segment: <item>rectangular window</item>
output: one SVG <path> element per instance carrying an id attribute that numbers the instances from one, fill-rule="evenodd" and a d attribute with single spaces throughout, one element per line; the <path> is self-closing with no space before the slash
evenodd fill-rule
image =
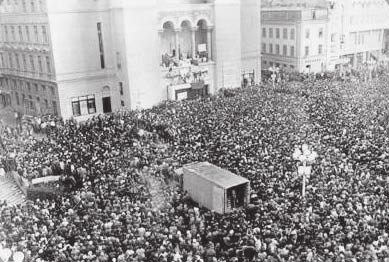
<path id="1" fill-rule="evenodd" d="M 34 26 L 34 30 L 35 42 L 38 43 L 39 41 L 38 27 L 36 26 Z"/>
<path id="2" fill-rule="evenodd" d="M 336 34 L 334 33 L 332 34 L 331 35 L 331 42 L 335 42 L 335 38 Z"/>
<path id="3" fill-rule="evenodd" d="M 25 26 L 26 35 L 28 43 L 29 42 L 31 42 L 30 31 L 29 30 L 29 26 Z"/>
<path id="4" fill-rule="evenodd" d="M 0 60 L 1 64 L 0 67 L 4 67 L 5 69 L 4 57 L 3 53 L 0 53 Z"/>
<path id="5" fill-rule="evenodd" d="M 286 56 L 287 56 L 287 45 L 283 45 L 283 55 Z"/>
<path id="6" fill-rule="evenodd" d="M 285 28 L 283 30 L 283 39 L 287 39 L 288 37 L 288 30 L 289 29 Z"/>
<path id="7" fill-rule="evenodd" d="M 73 116 L 80 116 L 81 114 L 80 102 L 78 98 L 73 98 L 72 101 L 72 106 Z"/>
<path id="8" fill-rule="evenodd" d="M 45 99 L 44 98 L 45 107 L 47 110 L 49 106 L 48 101 L 49 100 Z"/>
<path id="9" fill-rule="evenodd" d="M 18 92 L 15 92 L 15 96 L 17 105 L 20 105 L 19 95 Z"/>
<path id="10" fill-rule="evenodd" d="M 123 83 L 124 82 L 119 82 L 119 87 L 120 95 L 123 95 L 124 94 Z"/>
<path id="11" fill-rule="evenodd" d="M 29 82 L 27 82 L 27 89 L 30 94 L 31 92 L 31 83 Z"/>
<path id="12" fill-rule="evenodd" d="M 20 26 L 18 26 L 19 36 L 19 41 L 22 42 L 23 42 L 23 38 L 22 27 Z"/>
<path id="13" fill-rule="evenodd" d="M 264 43 L 262 43 L 262 53 L 266 53 L 266 44 Z"/>
<path id="14" fill-rule="evenodd" d="M 25 14 L 27 11 L 26 5 L 26 1 L 24 0 L 23 0 L 22 5 L 22 9 Z"/>
<path id="15" fill-rule="evenodd" d="M 294 46 L 291 46 L 290 49 L 290 56 L 293 57 L 295 56 L 294 51 Z"/>
<path id="16" fill-rule="evenodd" d="M 35 66 L 34 59 L 33 55 L 30 55 L 30 71 L 33 72 L 35 71 Z"/>
<path id="17" fill-rule="evenodd" d="M 34 1 L 32 1 L 30 2 L 31 12 L 35 12 L 35 5 Z"/>
<path id="18" fill-rule="evenodd" d="M 90 95 L 86 96 L 76 97 L 72 98 L 72 105 L 73 115 L 76 116 L 91 114 L 92 114 L 96 113 L 95 96 L 93 95 Z"/>
<path id="19" fill-rule="evenodd" d="M 279 44 L 276 44 L 275 47 L 277 56 L 278 55 L 280 54 L 280 48 Z"/>
<path id="20" fill-rule="evenodd" d="M 319 31 L 319 38 L 323 38 L 323 28 L 320 28 Z"/>
<path id="21" fill-rule="evenodd" d="M 319 45 L 318 48 L 318 54 L 322 54 L 323 49 L 322 51 L 323 48 L 323 45 Z"/>
<path id="22" fill-rule="evenodd" d="M 266 28 L 262 28 L 262 37 L 266 38 Z"/>
<path id="23" fill-rule="evenodd" d="M 305 48 L 305 56 L 309 56 L 309 48 L 307 45 Z"/>
<path id="24" fill-rule="evenodd" d="M 5 24 L 4 28 L 5 38 L 6 42 L 10 41 L 9 40 L 8 28 Z"/>
<path id="25" fill-rule="evenodd" d="M 35 93 L 38 93 L 39 92 L 39 88 L 37 83 L 36 85 L 34 82 L 33 86 L 34 84 Z"/>
<path id="26" fill-rule="evenodd" d="M 125 103 L 122 99 L 121 101 L 121 106 L 124 107 L 125 105 Z"/>
<path id="27" fill-rule="evenodd" d="M 44 85 L 41 86 L 42 92 L 45 96 L 46 92 L 46 86 Z"/>
<path id="28" fill-rule="evenodd" d="M 104 51 L 103 41 L 102 32 L 101 23 L 97 23 L 98 38 L 99 44 L 100 60 L 101 64 L 101 68 L 103 69 L 105 68 Z"/>
<path id="29" fill-rule="evenodd" d="M 53 86 L 50 86 L 50 91 L 52 96 L 56 95 L 55 94 L 55 90 Z"/>
<path id="30" fill-rule="evenodd" d="M 15 30 L 14 26 L 11 26 L 11 33 L 12 41 L 16 41 L 15 32 Z"/>
<path id="31" fill-rule="evenodd" d="M 94 95 L 89 95 L 87 98 L 88 113 L 91 114 L 97 113 L 96 112 L 95 99 Z"/>
<path id="32" fill-rule="evenodd" d="M 269 38 L 273 38 L 273 28 L 269 28 Z"/>
<path id="33" fill-rule="evenodd" d="M 28 71 L 27 66 L 26 55 L 24 54 L 22 54 L 23 66 L 24 71 L 27 72 Z"/>
<path id="34" fill-rule="evenodd" d="M 276 28 L 276 38 L 279 39 L 280 37 L 280 28 Z"/>
<path id="35" fill-rule="evenodd" d="M 310 38 L 310 30 L 308 29 L 306 29 L 305 34 L 305 38 L 308 39 Z"/>
<path id="36" fill-rule="evenodd" d="M 57 110 L 57 105 L 56 101 L 52 101 L 53 113 L 55 115 L 57 115 L 58 111 Z"/>
<path id="37" fill-rule="evenodd" d="M 17 54 L 15 54 L 15 57 L 16 67 L 19 71 L 20 70 L 20 66 L 19 55 Z"/>
<path id="38" fill-rule="evenodd" d="M 44 43 L 48 43 L 48 39 L 47 34 L 46 26 L 42 26 L 42 33 L 43 41 Z"/>
<path id="39" fill-rule="evenodd" d="M 9 66 L 12 70 L 13 68 L 13 61 L 12 56 L 13 55 L 9 54 Z"/>
<path id="40" fill-rule="evenodd" d="M 42 73 L 43 71 L 42 59 L 41 56 L 38 56 L 38 64 L 39 72 Z"/>
<path id="41" fill-rule="evenodd" d="M 122 65 L 121 62 L 121 56 L 120 52 L 116 52 L 117 63 L 117 67 L 120 71 Z"/>
<path id="42" fill-rule="evenodd" d="M 46 56 L 46 67 L 47 73 L 51 74 L 52 70 L 51 71 L 51 66 L 50 57 L 48 56 Z"/>
<path id="43" fill-rule="evenodd" d="M 273 45 L 271 44 L 269 44 L 269 53 L 272 54 L 273 52 Z"/>
<path id="44" fill-rule="evenodd" d="M 295 39 L 295 30 L 293 27 L 290 32 L 290 39 L 293 40 Z"/>

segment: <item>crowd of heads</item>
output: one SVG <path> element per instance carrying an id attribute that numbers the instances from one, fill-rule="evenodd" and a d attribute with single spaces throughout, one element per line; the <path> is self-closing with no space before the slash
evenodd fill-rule
<path id="1" fill-rule="evenodd" d="M 52 129 L 44 139 L 9 131 L 3 133 L 3 140 L 8 151 L 13 153 L 16 171 L 27 178 L 56 174 L 74 179 L 73 190 L 56 198 L 35 200 L 19 206 L 0 205 L 0 247 L 23 252 L 30 261 L 164 261 L 168 262 L 261 261 L 389 261 L 389 183 L 388 102 L 386 98 L 389 93 L 388 76 L 357 84 L 325 79 L 307 79 L 303 82 L 288 83 L 287 90 L 275 90 L 269 87 L 233 91 L 228 97 L 215 97 L 202 100 L 165 103 L 152 109 L 94 117 L 84 123 L 68 121 Z M 222 215 L 200 207 L 181 189 L 166 182 L 178 166 L 197 161 L 207 161 L 249 179 L 255 200 L 245 208 Z M 307 180 L 306 198 L 301 197 L 302 179 L 292 155 L 295 149 L 305 143 L 319 155 Z M 158 199 L 153 192 L 156 180 L 160 188 Z"/>

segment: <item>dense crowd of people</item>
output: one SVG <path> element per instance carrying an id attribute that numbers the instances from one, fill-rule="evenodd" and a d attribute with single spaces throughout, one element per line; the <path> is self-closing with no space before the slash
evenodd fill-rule
<path id="1" fill-rule="evenodd" d="M 111 261 L 124 262 L 144 261 L 207 262 L 220 261 L 389 261 L 389 178 L 388 107 L 389 77 L 383 76 L 360 84 L 340 82 L 332 79 L 307 79 L 302 82 L 291 82 L 283 92 L 270 88 L 237 90 L 227 97 L 214 97 L 202 100 L 165 103 L 152 109 L 94 117 L 83 124 L 70 120 L 51 129 L 46 138 L 37 139 L 28 132 L 21 133 L 8 128 L 2 132 L 3 156 L 14 159 L 16 172 L 29 179 L 54 174 L 73 178 L 74 190 L 52 199 L 38 199 L 19 206 L 0 205 L 0 247 L 24 252 L 27 261 Z M 257 200 L 245 208 L 223 215 L 198 207 L 181 189 L 162 182 L 173 175 L 176 168 L 193 161 L 207 161 L 249 179 Z M 309 178 L 306 199 L 301 198 L 301 178 L 292 155 L 295 148 L 306 142 L 318 155 Z M 160 180 L 165 204 L 157 207 L 151 189 L 153 180 Z"/>

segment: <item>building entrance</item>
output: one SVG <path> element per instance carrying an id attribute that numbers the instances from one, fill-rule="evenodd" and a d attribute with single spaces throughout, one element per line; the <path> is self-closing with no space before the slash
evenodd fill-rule
<path id="1" fill-rule="evenodd" d="M 103 97 L 102 101 L 103 103 L 103 111 L 104 113 L 108 113 L 112 112 L 111 103 L 111 97 Z"/>

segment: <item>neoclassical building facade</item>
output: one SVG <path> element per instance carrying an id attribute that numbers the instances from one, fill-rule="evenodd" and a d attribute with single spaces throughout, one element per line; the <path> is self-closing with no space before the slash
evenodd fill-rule
<path id="1" fill-rule="evenodd" d="M 253 0 L 153 0 L 144 1 L 110 0 L 45 0 L 5 0 L 0 5 L 0 26 L 1 30 L 0 53 L 2 58 L 0 70 L 1 75 L 0 90 L 10 93 L 10 99 L 13 105 L 17 104 L 15 92 L 27 99 L 29 114 L 57 113 L 66 118 L 73 117 L 84 119 L 100 113 L 105 113 L 119 110 L 147 108 L 155 105 L 166 99 L 177 100 L 215 93 L 220 88 L 233 88 L 241 86 L 243 79 L 249 77 L 256 83 L 260 78 L 260 41 L 259 36 L 260 2 Z M 8 41 L 5 37 L 21 26 L 37 23 L 38 31 L 42 39 L 41 44 L 37 43 L 26 44 L 31 50 L 35 66 L 31 68 L 30 56 L 26 55 L 27 73 L 24 72 L 24 59 L 21 55 L 19 69 L 12 50 L 19 47 L 19 43 Z M 38 16 L 34 13 L 24 9 L 24 4 L 30 7 L 42 6 L 39 21 L 35 22 Z M 23 82 L 38 82 L 38 93 L 31 93 Z M 42 95 L 43 85 L 46 89 L 48 109 L 44 111 L 36 108 L 46 108 L 46 97 Z M 27 112 L 25 105 L 19 103 L 19 109 Z M 22 30 L 21 35 L 24 40 L 28 33 Z M 13 78 L 22 79 L 15 82 L 8 80 Z M 33 26 L 29 34 L 36 34 Z"/>

